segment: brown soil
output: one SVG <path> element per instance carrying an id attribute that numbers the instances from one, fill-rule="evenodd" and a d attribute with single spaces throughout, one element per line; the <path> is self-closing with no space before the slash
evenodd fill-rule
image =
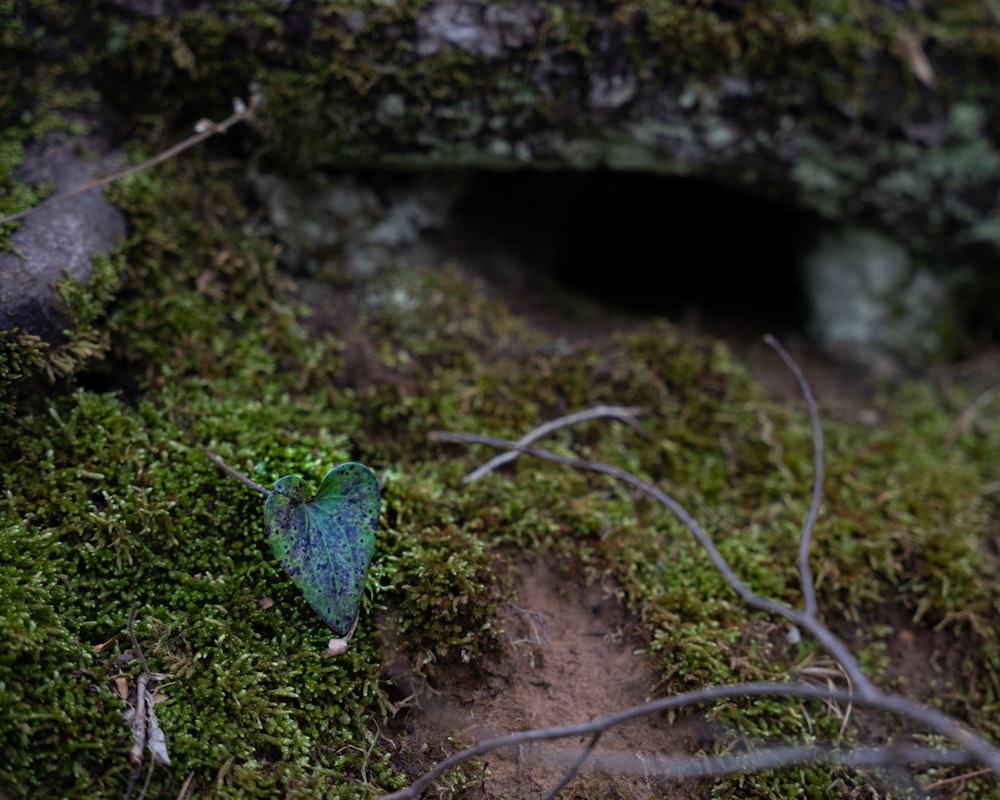
<path id="1" fill-rule="evenodd" d="M 500 607 L 499 625 L 503 631 L 501 651 L 479 663 L 438 671 L 407 718 L 408 733 L 398 739 L 397 765 L 416 777 L 459 746 L 521 731 L 583 723 L 648 701 L 654 694 L 658 677 L 638 651 L 643 645 L 629 635 L 629 624 L 612 586 L 586 585 L 559 572 L 543 558 L 515 569 L 516 600 Z M 605 765 L 611 760 L 619 767 L 611 771 L 584 768 L 567 790 L 571 796 L 574 789 L 589 797 L 670 798 L 700 798 L 694 783 L 685 784 L 647 775 L 650 757 L 691 754 L 686 742 L 697 740 L 696 725 L 655 715 L 608 730 L 591 758 Z M 585 737 L 573 737 L 485 755 L 488 765 L 481 789 L 484 798 L 540 797 L 557 783 L 586 743 Z M 440 748 L 455 736 L 448 753 Z"/>

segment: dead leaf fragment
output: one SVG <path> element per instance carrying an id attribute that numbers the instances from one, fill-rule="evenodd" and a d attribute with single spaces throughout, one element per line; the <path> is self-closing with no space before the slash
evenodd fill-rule
<path id="1" fill-rule="evenodd" d="M 92 650 L 95 653 L 99 653 L 103 652 L 109 648 L 119 639 L 123 632 L 119 632 L 108 640 L 100 644 L 93 646 Z"/>
<path id="2" fill-rule="evenodd" d="M 902 30 L 898 35 L 899 41 L 902 46 L 910 67 L 917 79 L 927 87 L 932 88 L 935 82 L 935 73 L 924 51 L 922 43 L 915 33 Z"/>

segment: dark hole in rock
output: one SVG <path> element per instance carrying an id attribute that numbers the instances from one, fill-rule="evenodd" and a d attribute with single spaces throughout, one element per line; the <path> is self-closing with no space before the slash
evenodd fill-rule
<path id="1" fill-rule="evenodd" d="M 565 293 L 580 295 L 610 310 L 630 315 L 662 315 L 681 323 L 688 321 L 710 333 L 744 331 L 801 332 L 807 315 L 797 271 L 798 254 L 818 222 L 800 210 L 734 191 L 703 180 L 617 172 L 526 172 L 478 173 L 469 178 L 464 194 L 453 205 L 448 234 L 463 261 L 485 269 L 496 280 L 521 289 L 539 303 Z"/>

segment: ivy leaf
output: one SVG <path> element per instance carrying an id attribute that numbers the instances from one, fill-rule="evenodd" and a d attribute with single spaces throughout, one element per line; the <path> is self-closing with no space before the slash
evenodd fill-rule
<path id="1" fill-rule="evenodd" d="M 375 474 L 362 464 L 349 462 L 328 471 L 314 498 L 305 500 L 307 483 L 299 476 L 285 476 L 277 481 L 265 504 L 264 520 L 273 553 L 312 607 L 336 633 L 343 635 L 351 632 L 360 609 L 365 581 L 373 554 L 380 510 L 379 486 Z"/>

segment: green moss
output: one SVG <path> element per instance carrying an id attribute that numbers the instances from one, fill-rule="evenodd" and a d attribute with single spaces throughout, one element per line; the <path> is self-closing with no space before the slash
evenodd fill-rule
<path id="1" fill-rule="evenodd" d="M 0 788 L 10 796 L 122 797 L 129 782 L 128 733 L 114 679 L 134 685 L 141 665 L 116 659 L 132 646 L 125 635 L 98 653 L 93 648 L 122 632 L 133 605 L 139 611 L 135 634 L 152 669 L 173 675 L 158 713 L 167 736 L 174 769 L 154 771 L 149 797 L 176 796 L 178 776 L 192 774 L 197 793 L 223 797 L 367 797 L 401 784 L 383 730 L 392 706 L 385 662 L 433 680 L 453 663 L 492 652 L 497 634 L 493 611 L 516 553 L 542 552 L 587 574 L 615 579 L 663 677 L 662 692 L 794 673 L 816 655 L 814 646 L 770 647 L 761 632 L 770 620 L 745 611 L 686 533 L 668 514 L 602 478 L 524 459 L 467 487 L 459 479 L 487 453 L 431 444 L 426 433 L 441 428 L 515 437 L 555 416 L 600 403 L 642 406 L 645 437 L 619 423 L 596 423 L 551 437 L 552 448 L 610 462 L 665 486 L 700 518 L 740 574 L 759 592 L 796 603 L 795 542 L 807 509 L 812 445 L 803 412 L 767 401 L 721 345 L 687 341 L 664 322 L 591 343 L 552 342 L 455 269 L 406 268 L 352 294 L 294 285 L 276 269 L 276 246 L 256 234 L 238 168 L 206 147 L 120 184 L 110 194 L 130 216 L 132 239 L 99 267 L 91 287 L 63 286 L 62 296 L 75 321 L 63 358 L 24 338 L 0 346 L 6 424 L 1 429 L 0 640 L 15 644 L 0 654 L 0 752 Z M 873 671 L 886 664 L 866 626 L 886 604 L 901 608 L 918 626 L 961 637 L 965 672 L 934 701 L 994 734 L 999 707 L 998 595 L 987 556 L 1000 428 L 988 414 L 953 435 L 951 428 L 972 389 L 944 393 L 913 386 L 884 397 L 879 428 L 827 420 L 828 499 L 816 533 L 814 567 L 827 620 L 854 634 Z M 388 18 L 410 25 L 416 6 L 370 7 L 366 25 L 349 35 L 332 6 L 319 16 L 308 47 L 282 35 L 279 5 L 233 3 L 226 18 L 190 14 L 171 20 L 97 21 L 94 56 L 110 76 L 136 74 L 150 86 L 137 113 L 169 118 L 164 139 L 191 122 L 153 103 L 226 103 L 254 75 L 264 81 L 270 109 L 260 123 L 266 157 L 304 163 L 375 154 L 385 144 L 350 105 L 376 79 L 400 82 L 406 126 L 450 89 L 440 77 L 466 62 L 454 53 L 424 66 L 426 82 L 381 75 L 371 64 L 391 64 L 394 44 L 375 36 Z M 359 633 L 346 657 L 320 659 L 329 635 L 267 552 L 260 520 L 262 500 L 212 467 L 194 443 L 204 444 L 263 485 L 294 471 L 314 480 L 335 462 L 356 458 L 388 473 L 384 514 Z M 721 52 L 776 58 L 765 5 L 752 7 L 742 28 L 688 4 L 651 5 L 651 28 L 679 19 L 700 49 L 685 62 L 712 73 Z M 801 26 L 800 48 L 854 68 L 854 55 L 883 30 L 854 25 L 855 3 L 803 18 L 797 4 L 781 3 L 781 19 Z M 744 737 L 720 745 L 837 733 L 839 719 L 808 722 L 800 705 L 776 701 L 713 706 L 710 717 L 742 726 Z M 819 769 L 719 781 L 716 796 L 820 796 L 820 787 L 851 786 L 856 777 Z M 250 31 L 273 39 L 273 65 L 207 57 L 236 47 Z M 593 21 L 569 9 L 547 35 L 568 40 L 593 28 Z M 933 177 L 963 176 L 973 140 L 956 140 L 955 167 L 928 164 Z M 345 64 L 328 57 L 335 49 L 374 48 L 371 63 Z M 61 379 L 30 399 L 23 387 L 48 370 Z M 803 180 L 826 181 L 829 164 L 818 155 Z M 0 149 L 6 165 L 20 159 L 20 132 Z M 526 90 L 503 114 L 519 114 L 534 101 Z M 970 126 L 970 114 L 956 114 L 956 138 Z M 666 57 L 683 42 L 662 41 Z"/>
<path id="2" fill-rule="evenodd" d="M 55 286 L 54 306 L 68 326 L 63 330 L 64 341 L 52 346 L 35 336 L 16 329 L 0 333 L 0 416 L 12 416 L 20 404 L 34 405 L 36 400 L 56 383 L 102 359 L 109 349 L 110 331 L 99 323 L 107 305 L 120 287 L 121 251 L 109 257 L 95 255 L 91 279 L 85 287 L 69 274 Z"/>
<path id="3" fill-rule="evenodd" d="M 157 188 L 142 200 L 174 210 L 146 218 L 151 235 L 133 242 L 124 257 L 127 288 L 93 324 L 120 334 L 108 357 L 132 370 L 128 400 L 91 391 L 61 394 L 5 428 L 4 548 L 19 555 L 4 574 L 4 634 L 26 641 L 15 661 L 2 664 L 7 746 L 24 748 L 32 760 L 13 762 L 3 781 L 71 795 L 120 795 L 128 779 L 122 704 L 110 690 L 125 640 L 101 655 L 91 649 L 120 631 L 133 604 L 140 610 L 136 634 L 153 669 L 174 675 L 159 713 L 178 773 L 194 772 L 197 785 L 221 795 L 265 796 L 294 787 L 297 795 L 360 796 L 398 784 L 380 742 L 366 755 L 390 704 L 380 673 L 382 661 L 401 657 L 423 675 L 492 648 L 497 569 L 514 549 L 546 550 L 618 579 L 629 605 L 643 620 L 667 690 L 787 674 L 799 657 L 763 648 L 750 634 L 760 617 L 746 613 L 684 531 L 664 513 L 601 478 L 527 460 L 466 488 L 458 482 L 477 454 L 428 444 L 425 433 L 436 427 L 515 435 L 554 415 L 604 401 L 648 407 L 644 438 L 617 422 L 552 436 L 552 446 L 612 462 L 666 485 L 698 514 L 741 574 L 759 591 L 795 602 L 794 544 L 809 488 L 810 441 L 803 414 L 769 403 L 718 345 L 688 343 L 663 324 L 570 352 L 552 346 L 455 271 L 405 270 L 367 294 L 357 327 L 309 331 L 317 321 L 285 294 L 270 253 L 251 241 L 234 246 L 225 216 L 212 219 L 189 186 L 182 181 Z M 950 448 L 943 443 L 950 417 L 927 391 L 908 394 L 880 432 L 827 422 L 830 499 L 815 541 L 821 602 L 831 615 L 859 619 L 886 601 L 911 605 L 919 622 L 972 632 L 983 652 L 995 652 L 995 600 L 979 554 L 990 511 L 981 494 L 1000 436 L 987 420 Z M 292 470 L 313 478 L 334 462 L 357 457 L 391 473 L 362 629 L 346 659 L 319 658 L 328 635 L 265 549 L 258 497 L 220 473 L 191 445 L 188 433 L 264 484 Z M 749 737 L 803 736 L 809 729 L 797 706 L 777 702 L 719 705 L 709 715 L 740 724 Z M 57 722 L 78 732 L 80 750 L 66 750 L 52 731 Z M 808 771 L 782 779 L 817 786 L 829 773 Z M 204 191 L 204 202 L 238 216 L 240 208 Z M 205 263 L 224 303 L 207 302 Z M 68 674 L 87 699 L 66 702 Z M 167 775 L 156 772 L 152 794 L 170 793 Z M 33 684 L 25 678 L 36 663 L 44 677 Z M 139 665 L 130 661 L 121 668 L 133 682 Z M 213 249 L 240 263 L 206 257 Z M 43 706 L 57 717 L 35 718 Z M 741 780 L 761 787 L 767 777 Z"/>
<path id="4" fill-rule="evenodd" d="M 431 444 L 426 433 L 438 428 L 516 436 L 551 417 L 602 402 L 642 406 L 645 437 L 621 423 L 595 423 L 551 436 L 550 446 L 616 464 L 667 487 L 700 518 L 737 570 L 756 590 L 792 603 L 799 600 L 794 556 L 810 482 L 811 444 L 803 412 L 768 402 L 721 345 L 686 341 L 664 322 L 570 349 L 543 336 L 455 269 L 405 268 L 352 296 L 353 317 L 338 314 L 335 294 L 313 286 L 307 307 L 275 268 L 275 248 L 244 233 L 240 187 L 204 153 L 117 190 L 140 235 L 100 268 L 93 295 L 67 285 L 63 296 L 105 355 L 17 414 L 3 430 L 4 516 L 3 636 L 25 644 L 0 665 L 3 747 L 28 754 L 12 762 L 0 783 L 69 796 L 121 796 L 128 782 L 127 733 L 113 679 L 119 672 L 134 685 L 139 664 L 114 665 L 128 639 L 99 654 L 92 648 L 121 632 L 133 604 L 139 609 L 136 634 L 152 669 L 174 675 L 159 714 L 178 775 L 193 772 L 198 790 L 226 796 L 321 795 L 366 796 L 399 784 L 385 741 L 372 736 L 387 724 L 391 698 L 381 664 L 395 661 L 430 680 L 454 663 L 496 652 L 494 609 L 514 553 L 545 552 L 585 573 L 617 579 L 628 608 L 641 620 L 666 691 L 795 673 L 816 649 L 771 647 L 756 634 L 768 620 L 743 608 L 687 534 L 668 514 L 602 478 L 527 459 L 466 487 L 459 481 L 486 453 Z M 968 651 L 968 682 L 982 698 L 972 723 L 988 729 L 997 708 L 997 597 L 983 553 L 994 505 L 982 488 L 993 480 L 1000 430 L 985 414 L 950 440 L 952 422 L 970 397 L 914 387 L 886 397 L 879 429 L 828 420 L 828 499 L 816 533 L 814 566 L 827 619 L 850 625 L 873 670 L 886 663 L 862 627 L 886 603 L 908 611 L 918 625 L 962 635 Z M 201 442 L 265 486 L 290 471 L 315 480 L 333 463 L 354 458 L 389 472 L 382 523 L 359 635 L 344 659 L 320 659 L 329 635 L 267 551 L 260 522 L 262 500 L 212 467 L 193 442 Z M 749 739 L 838 734 L 839 720 L 778 701 L 714 706 L 708 716 L 738 726 Z M 813 769 L 785 774 L 781 785 L 821 786 L 832 773 Z M 768 777 L 719 782 L 719 796 L 763 790 Z M 171 795 L 170 776 L 157 769 L 150 794 Z M 958 684 L 935 699 L 958 711 L 963 691 Z M 75 381 L 113 391 L 70 390 Z M 58 732 L 76 731 L 72 746 Z"/>
<path id="5" fill-rule="evenodd" d="M 45 364 L 45 356 L 49 348 L 47 344 L 37 337 L 14 331 L 4 331 L 0 339 L 0 416 L 9 416 L 15 412 L 17 405 L 17 395 L 25 383 L 42 372 Z"/>

